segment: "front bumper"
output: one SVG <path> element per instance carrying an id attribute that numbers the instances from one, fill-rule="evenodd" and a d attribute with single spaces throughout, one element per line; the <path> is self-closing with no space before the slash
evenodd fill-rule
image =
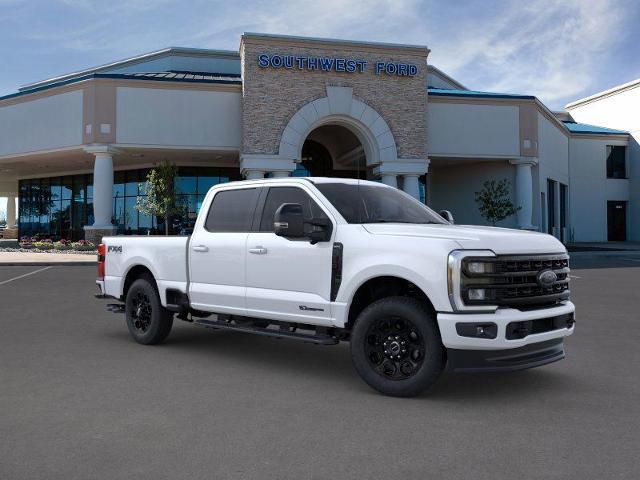
<path id="1" fill-rule="evenodd" d="M 568 301 L 556 307 L 525 311 L 509 308 L 501 308 L 492 313 L 437 313 L 437 319 L 443 344 L 447 349 L 460 350 L 507 350 L 519 348 L 552 340 L 561 339 L 572 334 L 575 329 L 573 324 L 566 328 L 559 328 L 539 333 L 531 333 L 521 338 L 508 338 L 508 325 L 517 322 L 524 322 L 570 315 L 572 319 L 576 309 L 572 302 Z M 459 334 L 456 327 L 457 323 L 474 324 L 495 324 L 497 328 L 496 338 L 486 338 L 463 336 Z"/>
<path id="2" fill-rule="evenodd" d="M 555 339 L 511 349 L 501 350 L 464 350 L 448 349 L 447 354 L 447 370 L 457 372 L 473 373 L 478 372 L 497 372 L 521 370 L 540 366 L 560 360 L 565 357 L 563 342 L 563 338 Z"/>

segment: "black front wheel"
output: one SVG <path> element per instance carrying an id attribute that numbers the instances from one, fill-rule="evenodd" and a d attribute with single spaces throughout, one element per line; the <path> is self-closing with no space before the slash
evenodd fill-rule
<path id="1" fill-rule="evenodd" d="M 165 309 L 162 305 L 153 279 L 146 277 L 142 277 L 133 282 L 127 293 L 125 304 L 125 310 L 126 322 L 130 333 L 136 342 L 147 345 L 158 344 L 165 340 L 171 331 L 173 320 L 173 313 Z"/>
<path id="2" fill-rule="evenodd" d="M 433 313 L 419 300 L 407 297 L 390 297 L 376 301 L 363 310 L 357 319 L 351 337 L 351 353 L 354 366 L 362 378 L 373 388 L 386 395 L 405 397 L 417 395 L 431 386 L 439 377 L 444 367 L 446 359 L 445 352 Z"/>

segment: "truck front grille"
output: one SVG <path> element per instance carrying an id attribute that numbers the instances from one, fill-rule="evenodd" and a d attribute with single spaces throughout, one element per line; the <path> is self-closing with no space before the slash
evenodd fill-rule
<path id="1" fill-rule="evenodd" d="M 535 308 L 554 305 L 569 298 L 569 259 L 567 254 L 557 255 L 478 257 L 468 257 L 463 260 L 461 294 L 465 305 L 491 305 L 524 308 Z"/>

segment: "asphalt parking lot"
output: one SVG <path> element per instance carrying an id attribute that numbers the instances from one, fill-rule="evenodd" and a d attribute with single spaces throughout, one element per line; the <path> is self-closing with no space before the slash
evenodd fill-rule
<path id="1" fill-rule="evenodd" d="M 583 256 L 573 260 L 572 292 L 578 309 L 576 334 L 566 342 L 567 359 L 538 369 L 506 374 L 478 375 L 446 374 L 433 389 L 420 398 L 402 399 L 382 397 L 361 381 L 351 365 L 347 345 L 324 347 L 229 332 L 214 332 L 177 321 L 166 344 L 145 348 L 131 341 L 122 317 L 105 311 L 107 301 L 94 298 L 95 267 L 0 267 L 0 479 L 178 479 L 333 479 L 356 478 L 416 479 L 435 478 L 514 479 L 640 479 L 640 257 L 590 258 Z"/>

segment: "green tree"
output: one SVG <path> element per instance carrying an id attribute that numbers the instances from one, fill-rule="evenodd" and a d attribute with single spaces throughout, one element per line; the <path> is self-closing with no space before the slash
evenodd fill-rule
<path id="1" fill-rule="evenodd" d="M 150 170 L 146 179 L 146 184 L 141 184 L 140 189 L 145 191 L 146 195 L 137 197 L 136 209 L 140 212 L 146 215 L 160 217 L 164 218 L 165 228 L 165 235 L 169 235 L 169 223 L 172 216 L 183 214 L 184 209 L 178 200 L 175 188 L 174 178 L 178 175 L 178 168 L 173 164 L 167 161 L 163 161 L 157 166 Z"/>
<path id="2" fill-rule="evenodd" d="M 494 226 L 499 222 L 515 214 L 522 207 L 515 207 L 511 200 L 509 184 L 508 179 L 503 179 L 499 181 L 492 180 L 484 182 L 483 187 L 479 192 L 475 192 L 475 200 L 478 205 L 479 212 L 484 218 Z"/>

